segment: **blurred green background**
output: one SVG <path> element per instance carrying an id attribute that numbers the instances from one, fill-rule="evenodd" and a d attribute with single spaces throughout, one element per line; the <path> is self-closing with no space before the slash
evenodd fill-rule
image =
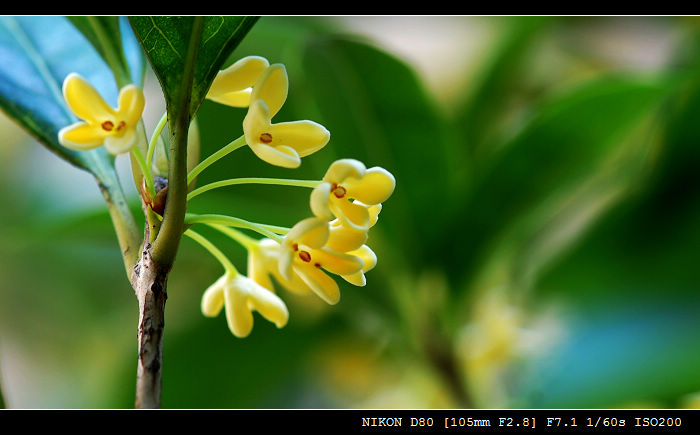
<path id="1" fill-rule="evenodd" d="M 252 54 L 286 65 L 290 81 L 289 98 L 275 122 L 309 119 L 322 123 L 332 134 L 331 142 L 292 171 L 263 164 L 247 147 L 218 162 L 199 177 L 199 184 L 240 176 L 320 179 L 335 158 L 353 158 L 388 169 L 397 179 L 396 191 L 386 203 L 368 242 L 379 258 L 364 287 L 354 287 L 341 280 L 341 302 L 335 306 L 279 290 L 290 311 L 289 325 L 279 330 L 256 314 L 253 332 L 246 340 L 233 337 L 223 315 L 211 320 L 200 313 L 200 295 L 223 272 L 215 260 L 191 240 L 184 239 L 169 281 L 164 347 L 163 408 L 589 408 L 700 407 L 700 277 L 697 272 L 700 231 L 700 20 L 686 17 L 262 17 L 226 64 Z M 58 159 L 3 116 L 0 127 L 0 369 L 5 406 L 16 408 L 133 408 L 136 365 L 137 303 L 124 274 L 113 228 L 93 178 Z M 233 186 L 196 197 L 188 211 L 226 214 L 287 227 L 310 214 L 307 189 L 269 186 Z M 239 136 L 245 111 L 205 101 L 198 115 L 203 157 Z M 164 110 L 158 84 L 150 71 L 146 78 L 146 126 L 150 132 Z M 246 258 L 242 247 L 203 229 L 244 270 Z M 136 213 L 140 209 L 125 160 L 117 160 Z"/>

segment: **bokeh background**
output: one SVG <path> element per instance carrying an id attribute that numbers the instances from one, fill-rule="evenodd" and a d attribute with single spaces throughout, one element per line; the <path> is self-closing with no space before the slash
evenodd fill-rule
<path id="1" fill-rule="evenodd" d="M 168 408 L 671 408 L 700 407 L 700 175 L 700 20 L 691 17 L 262 17 L 227 63 L 253 53 L 286 65 L 290 81 L 289 98 L 275 122 L 311 118 L 331 130 L 331 142 L 293 171 L 264 164 L 244 147 L 201 174 L 199 184 L 239 176 L 319 179 L 333 160 L 348 157 L 388 169 L 397 179 L 396 192 L 386 203 L 368 242 L 380 259 L 364 288 L 341 283 L 341 302 L 334 306 L 279 290 L 290 311 L 289 325 L 279 330 L 256 314 L 254 332 L 244 340 L 229 332 L 224 317 L 204 318 L 200 311 L 200 295 L 222 272 L 217 262 L 190 239 L 184 239 L 169 281 L 164 348 L 162 405 Z M 127 282 L 111 223 L 93 178 L 55 157 L 5 117 L 0 118 L 0 369 L 5 406 L 13 408 L 133 408 L 136 363 L 137 302 Z M 307 189 L 269 186 L 234 186 L 204 194 L 190 203 L 190 212 L 227 214 L 286 227 L 309 215 Z M 202 155 L 208 155 L 240 135 L 244 111 L 206 101 L 198 114 Z M 150 132 L 164 110 L 157 79 L 147 72 L 145 123 Z M 242 247 L 203 229 L 244 270 L 246 258 Z M 140 210 L 126 160 L 117 159 L 134 211 Z"/>

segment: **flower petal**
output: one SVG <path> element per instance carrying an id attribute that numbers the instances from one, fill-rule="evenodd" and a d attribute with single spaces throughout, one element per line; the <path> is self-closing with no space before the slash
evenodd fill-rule
<path id="1" fill-rule="evenodd" d="M 244 286 L 248 295 L 247 304 L 249 309 L 252 308 L 256 310 L 265 318 L 269 321 L 274 323 L 279 328 L 285 326 L 289 318 L 289 314 L 286 306 L 280 298 L 272 292 L 256 283 L 252 280 L 247 278 L 241 278 L 245 280 L 240 282 L 236 285 Z"/>
<path id="2" fill-rule="evenodd" d="M 314 249 L 320 248 L 327 242 L 329 235 L 328 221 L 324 219 L 316 217 L 311 217 L 303 220 L 294 225 L 287 235 L 285 237 L 285 243 L 289 243 L 289 246 L 294 243 L 302 244 Z"/>
<path id="3" fill-rule="evenodd" d="M 240 338 L 248 336 L 252 330 L 253 324 L 253 316 L 247 304 L 247 298 L 248 294 L 237 284 L 238 275 L 224 290 L 226 318 L 229 328 L 234 335 Z"/>
<path id="4" fill-rule="evenodd" d="M 119 136 L 113 135 L 109 135 L 105 137 L 104 142 L 105 148 L 110 154 L 117 155 L 127 152 L 137 143 L 138 137 L 134 128 L 127 128 L 123 135 Z"/>
<path id="5" fill-rule="evenodd" d="M 219 71 L 208 92 L 207 98 L 220 103 L 236 107 L 247 107 L 249 104 L 252 87 L 269 65 L 268 59 L 258 56 L 248 56 L 239 60 L 224 70 Z"/>
<path id="6" fill-rule="evenodd" d="M 281 64 L 273 64 L 266 69 L 254 85 L 250 101 L 263 100 L 269 109 L 270 118 L 274 117 L 279 111 L 286 100 L 288 91 L 288 78 L 286 68 Z"/>
<path id="7" fill-rule="evenodd" d="M 248 262 L 248 277 L 261 286 L 267 289 L 272 290 L 274 287 L 272 281 L 269 276 L 269 274 L 265 266 L 265 259 L 262 252 L 258 249 L 252 249 L 249 251 Z"/>
<path id="8" fill-rule="evenodd" d="M 260 138 L 262 134 L 268 132 L 270 125 L 270 112 L 268 107 L 263 100 L 253 100 L 243 121 L 243 126 L 246 142 L 248 145 L 261 143 Z"/>
<path id="9" fill-rule="evenodd" d="M 364 245 L 357 249 L 346 254 L 355 256 L 359 258 L 363 261 L 364 265 L 361 272 L 368 272 L 376 266 L 377 262 L 377 256 L 369 246 Z"/>
<path id="10" fill-rule="evenodd" d="M 312 121 L 305 120 L 301 121 L 285 122 L 270 125 L 270 133 L 272 137 L 271 146 L 277 146 L 284 145 L 292 148 L 302 157 L 307 156 L 323 148 L 330 141 L 330 133 L 324 126 Z"/>
<path id="11" fill-rule="evenodd" d="M 357 199 L 367 205 L 372 205 L 384 202 L 390 197 L 395 188 L 395 179 L 393 175 L 381 167 L 374 167 L 367 170 L 361 179 L 349 179 L 343 183 L 347 190 L 349 197 Z"/>
<path id="12" fill-rule="evenodd" d="M 331 196 L 330 204 L 330 208 L 334 215 L 338 218 L 345 224 L 353 227 L 359 230 L 366 230 L 369 228 L 370 218 L 369 212 L 366 206 L 352 202 L 346 199 L 338 199 Z"/>
<path id="13" fill-rule="evenodd" d="M 300 166 L 301 160 L 299 156 L 295 150 L 286 146 L 281 146 L 273 147 L 259 143 L 257 144 L 250 144 L 251 150 L 262 160 L 273 165 L 288 168 L 296 168 Z"/>
<path id="14" fill-rule="evenodd" d="M 315 216 L 330 220 L 332 216 L 329 206 L 329 198 L 331 187 L 331 183 L 323 182 L 313 189 L 310 198 L 310 208 Z"/>
<path id="15" fill-rule="evenodd" d="M 107 133 L 98 126 L 89 124 L 84 122 L 79 122 L 63 128 L 59 131 L 58 136 L 59 143 L 64 147 L 76 150 L 88 150 L 93 149 L 102 145 Z"/>
<path id="16" fill-rule="evenodd" d="M 65 101 L 72 112 L 78 117 L 91 123 L 100 124 L 104 121 L 109 120 L 113 120 L 115 116 L 115 112 L 104 100 L 94 87 L 90 83 L 77 73 L 71 73 L 64 79 L 62 90 Z"/>
<path id="17" fill-rule="evenodd" d="M 338 252 L 324 246 L 323 248 L 314 250 L 312 254 L 312 263 L 318 263 L 325 269 L 334 274 L 342 275 L 351 274 L 361 270 L 364 265 L 363 261 L 358 257 L 344 253 Z"/>
<path id="18" fill-rule="evenodd" d="M 323 181 L 334 183 L 340 183 L 344 182 L 349 178 L 354 178 L 361 179 L 367 169 L 362 162 L 354 159 L 340 159 L 331 164 L 323 178 Z"/>
<path id="19" fill-rule="evenodd" d="M 299 267 L 295 265 L 294 269 L 304 281 L 312 290 L 316 295 L 329 304 L 333 305 L 339 302 L 340 297 L 339 288 L 336 282 L 322 270 L 311 265 L 306 264 Z"/>
<path id="20" fill-rule="evenodd" d="M 366 285 L 366 278 L 363 272 L 361 271 L 355 272 L 357 273 L 346 275 L 341 275 L 342 278 L 348 282 L 356 286 L 362 287 Z"/>
<path id="21" fill-rule="evenodd" d="M 125 121 L 128 129 L 135 129 L 137 124 L 142 116 L 145 104 L 145 99 L 143 93 L 140 88 L 132 84 L 130 84 L 122 88 L 119 93 L 117 117 L 121 120 Z"/>
<path id="22" fill-rule="evenodd" d="M 203 295 L 201 303 L 201 309 L 203 314 L 208 317 L 214 317 L 218 315 L 224 306 L 224 286 L 229 278 L 227 275 L 224 275 L 208 288 Z"/>
<path id="23" fill-rule="evenodd" d="M 345 225 L 342 225 L 340 220 L 331 221 L 329 238 L 326 245 L 329 248 L 339 252 L 346 252 L 358 249 L 367 241 L 368 237 L 367 230 L 357 229 L 353 227 Z"/>

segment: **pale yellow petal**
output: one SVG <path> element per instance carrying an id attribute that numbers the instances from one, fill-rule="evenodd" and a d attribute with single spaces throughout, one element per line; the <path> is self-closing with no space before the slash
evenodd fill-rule
<path id="1" fill-rule="evenodd" d="M 362 287 L 366 285 L 366 278 L 363 272 L 361 271 L 356 272 L 356 273 L 348 275 L 341 275 L 342 278 L 348 282 L 356 286 Z"/>
<path id="2" fill-rule="evenodd" d="M 278 270 L 280 274 L 283 278 L 287 280 L 291 280 L 292 276 L 292 266 L 294 255 L 294 249 L 290 246 L 285 246 L 281 251 L 279 255 L 278 266 Z"/>
<path id="3" fill-rule="evenodd" d="M 138 136 L 135 129 L 129 127 L 121 136 L 111 135 L 106 136 L 104 140 L 104 144 L 107 151 L 111 154 L 116 155 L 127 152 L 138 142 Z"/>
<path id="4" fill-rule="evenodd" d="M 261 286 L 272 291 L 274 288 L 273 284 L 265 265 L 265 259 L 259 247 L 258 249 L 250 249 L 248 257 L 248 277 Z"/>
<path id="5" fill-rule="evenodd" d="M 323 182 L 313 189 L 310 198 L 310 208 L 315 216 L 330 220 L 332 216 L 329 206 L 329 199 L 331 184 L 326 182 Z"/>
<path id="6" fill-rule="evenodd" d="M 247 304 L 247 293 L 241 292 L 241 289 L 233 284 L 231 284 L 224 289 L 226 317 L 229 328 L 234 335 L 240 338 L 248 336 L 252 330 L 253 324 L 253 316 Z"/>
<path id="7" fill-rule="evenodd" d="M 231 92 L 215 96 L 208 95 L 206 99 L 225 105 L 235 107 L 248 107 L 250 103 L 250 98 L 252 91 L 252 87 L 246 89 L 234 92 Z"/>
<path id="8" fill-rule="evenodd" d="M 303 121 L 285 122 L 270 125 L 271 146 L 287 146 L 293 148 L 298 154 L 301 157 L 307 156 L 323 148 L 330 141 L 330 133 L 326 128 L 319 124 L 312 121 L 304 120 Z"/>
<path id="9" fill-rule="evenodd" d="M 382 209 L 382 204 L 380 203 L 368 207 L 368 211 L 370 216 L 370 227 L 373 227 L 376 223 L 378 221 L 378 217 Z M 356 203 L 362 205 L 360 201 L 356 201 Z"/>
<path id="10" fill-rule="evenodd" d="M 323 178 L 323 181 L 327 181 L 333 183 L 341 183 L 350 178 L 360 178 L 364 175 L 366 168 L 362 162 L 354 159 L 340 159 L 331 164 Z"/>
<path id="11" fill-rule="evenodd" d="M 248 56 L 239 60 L 224 70 L 219 71 L 210 88 L 207 98 L 218 102 L 236 107 L 244 107 L 248 106 L 250 99 L 250 89 L 256 82 L 269 65 L 268 59 L 258 56 Z"/>
<path id="12" fill-rule="evenodd" d="M 253 100 L 243 121 L 243 128 L 246 141 L 248 145 L 261 143 L 260 138 L 262 134 L 268 132 L 270 125 L 270 112 L 268 106 L 261 100 Z"/>
<path id="13" fill-rule="evenodd" d="M 100 124 L 107 120 L 114 120 L 115 116 L 115 112 L 104 100 L 94 87 L 86 80 L 81 76 L 76 73 L 71 73 L 65 78 L 62 89 L 64 98 L 68 106 L 73 113 L 80 118 L 94 124 Z"/>
<path id="14" fill-rule="evenodd" d="M 384 202 L 390 197 L 394 190 L 395 186 L 395 179 L 393 175 L 381 167 L 374 167 L 367 170 L 361 179 L 349 179 L 342 184 L 347 190 L 348 196 L 356 199 L 367 205 L 372 205 Z"/>
<path id="15" fill-rule="evenodd" d="M 340 275 L 352 274 L 362 269 L 364 265 L 363 261 L 359 257 L 336 251 L 326 247 L 319 249 L 313 250 L 311 263 L 316 264 L 332 273 Z"/>
<path id="16" fill-rule="evenodd" d="M 274 117 L 279 111 L 286 100 L 288 91 L 288 79 L 286 69 L 283 64 L 273 64 L 266 69 L 255 84 L 251 96 L 251 101 L 262 99 L 269 108 L 270 118 Z"/>
<path id="17" fill-rule="evenodd" d="M 128 129 L 135 129 L 138 122 L 142 116 L 145 104 L 145 99 L 143 93 L 140 88 L 132 84 L 130 84 L 122 88 L 119 93 L 117 117 L 119 121 L 125 121 Z"/>
<path id="18" fill-rule="evenodd" d="M 354 203 L 344 198 L 340 199 L 331 196 L 330 207 L 333 214 L 343 222 L 343 224 L 348 225 L 360 230 L 367 230 L 369 227 L 370 219 L 369 212 L 366 206 Z"/>
<path id="19" fill-rule="evenodd" d="M 347 253 L 347 254 L 355 256 L 359 258 L 363 261 L 364 265 L 362 269 L 363 272 L 368 272 L 376 266 L 377 262 L 377 256 L 369 246 L 364 245 L 359 248 L 353 251 Z"/>
<path id="20" fill-rule="evenodd" d="M 293 244 L 295 243 L 302 244 L 314 249 L 322 247 L 328 239 L 329 235 L 329 228 L 328 221 L 322 218 L 312 217 L 303 220 L 294 225 L 287 235 L 285 237 L 285 243 Z"/>
<path id="21" fill-rule="evenodd" d="M 59 143 L 64 147 L 76 150 L 88 150 L 93 149 L 102 145 L 107 133 L 98 126 L 89 124 L 84 122 L 79 122 L 63 128 L 59 131 L 58 136 Z"/>
<path id="22" fill-rule="evenodd" d="M 224 306 L 224 286 L 228 278 L 225 274 L 208 288 L 203 295 L 201 303 L 201 309 L 204 316 L 210 317 L 214 317 L 218 315 Z"/>
<path id="23" fill-rule="evenodd" d="M 286 306 L 280 298 L 272 292 L 249 279 L 246 282 L 247 291 L 249 296 L 247 300 L 249 308 L 253 308 L 269 321 L 274 323 L 279 328 L 285 326 L 289 318 L 289 314 Z"/>
<path id="24" fill-rule="evenodd" d="M 339 252 L 348 252 L 359 248 L 368 240 L 368 234 L 367 230 L 359 229 L 349 226 L 340 224 L 341 220 L 334 220 L 330 226 L 330 233 L 329 238 L 326 244 L 327 247 Z"/>
<path id="25" fill-rule="evenodd" d="M 340 297 L 339 288 L 336 282 L 322 270 L 311 265 L 306 265 L 299 267 L 295 266 L 294 269 L 304 281 L 312 290 L 316 295 L 329 304 L 333 305 L 339 302 Z"/>
<path id="26" fill-rule="evenodd" d="M 288 168 L 296 168 L 300 166 L 301 162 L 300 157 L 294 149 L 286 146 L 282 146 L 272 147 L 267 145 L 256 143 L 250 144 L 251 150 L 262 160 L 273 165 Z"/>

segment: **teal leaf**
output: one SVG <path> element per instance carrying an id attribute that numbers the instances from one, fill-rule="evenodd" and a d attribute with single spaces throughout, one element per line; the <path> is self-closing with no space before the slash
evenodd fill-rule
<path id="1" fill-rule="evenodd" d="M 129 83 L 133 83 L 142 87 L 145 70 L 145 62 L 141 48 L 134 36 L 126 18 L 113 16 L 78 16 L 68 18 L 75 27 L 84 35 L 97 51 L 104 61 L 109 65 L 121 87 Z"/>
<path id="2" fill-rule="evenodd" d="M 21 125 L 40 142 L 56 154 L 76 166 L 97 174 L 111 166 L 110 156 L 101 148 L 79 152 L 68 149 L 58 144 L 58 130 L 79 120 L 67 108 L 62 95 L 62 85 L 65 78 L 70 72 L 77 72 L 87 79 L 101 94 L 110 105 L 117 106 L 117 88 L 111 72 L 87 40 L 63 17 L 4 17 L 0 18 L 0 58 L 4 59 L 0 66 L 0 106 L 5 113 Z"/>

